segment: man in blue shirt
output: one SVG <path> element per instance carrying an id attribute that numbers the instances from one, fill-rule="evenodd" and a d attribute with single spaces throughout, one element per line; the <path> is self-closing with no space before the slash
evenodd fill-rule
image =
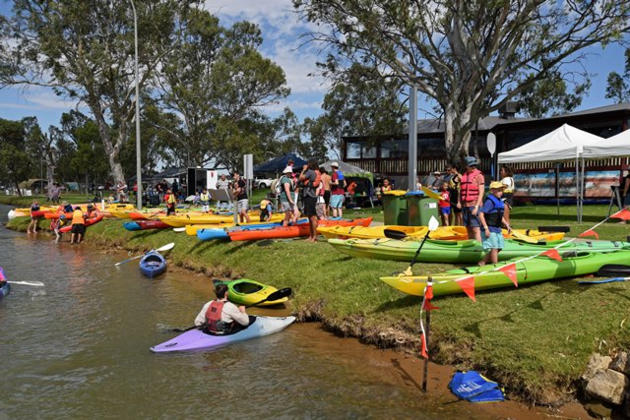
<path id="1" fill-rule="evenodd" d="M 498 260 L 498 254 L 504 246 L 504 240 L 502 232 L 502 225 L 504 224 L 510 232 L 511 228 L 504 217 L 505 206 L 501 198 L 505 185 L 498 181 L 493 181 L 489 187 L 490 191 L 482 207 L 479 211 L 479 218 L 482 229 L 482 245 L 487 254 L 479 264 L 484 265 L 487 263 L 497 264 Z"/>

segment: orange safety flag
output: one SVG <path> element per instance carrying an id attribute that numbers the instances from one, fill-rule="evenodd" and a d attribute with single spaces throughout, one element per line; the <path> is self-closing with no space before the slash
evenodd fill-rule
<path id="1" fill-rule="evenodd" d="M 423 358 L 428 359 L 429 359 L 428 351 L 426 343 L 426 339 L 424 333 L 422 333 L 421 336 L 421 354 Z"/>
<path id="2" fill-rule="evenodd" d="M 514 283 L 515 287 L 518 287 L 518 283 L 516 269 L 516 265 L 515 263 L 511 263 L 511 264 L 504 266 L 498 270 L 502 272 Z"/>
<path id="3" fill-rule="evenodd" d="M 457 283 L 467 296 L 471 299 L 476 302 L 475 295 L 474 280 L 474 276 L 470 276 L 456 281 Z"/>
<path id="4" fill-rule="evenodd" d="M 424 293 L 423 310 L 429 311 L 437 309 L 439 309 L 439 307 L 433 306 L 430 301 L 434 298 L 432 285 L 430 282 L 426 287 Z"/>
<path id="5" fill-rule="evenodd" d="M 598 233 L 593 230 L 590 230 L 590 229 L 578 235 L 578 237 L 582 238 L 583 237 L 587 237 L 592 236 L 596 238 L 597 239 L 599 239 L 599 237 Z"/>
<path id="6" fill-rule="evenodd" d="M 547 256 L 552 259 L 562 262 L 562 258 L 559 253 L 557 249 L 553 248 L 542 253 L 541 255 L 543 255 Z"/>
<path id="7" fill-rule="evenodd" d="M 622 220 L 626 220 L 626 221 L 630 220 L 630 210 L 626 208 L 625 208 L 610 216 L 610 218 L 620 219 Z"/>
<path id="8" fill-rule="evenodd" d="M 439 309 L 439 307 L 433 306 L 430 301 L 431 300 L 425 300 L 424 304 L 423 305 L 423 309 L 427 311 L 435 310 Z"/>

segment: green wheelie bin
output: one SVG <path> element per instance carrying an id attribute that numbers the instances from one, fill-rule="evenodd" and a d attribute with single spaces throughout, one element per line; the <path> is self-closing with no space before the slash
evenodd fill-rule
<path id="1" fill-rule="evenodd" d="M 407 225 L 407 201 L 405 196 L 400 196 L 387 194 L 383 194 L 382 198 L 384 210 L 384 225 Z"/>
<path id="2" fill-rule="evenodd" d="M 428 226 L 429 221 L 432 216 L 436 218 L 439 222 L 439 217 L 438 200 L 420 195 L 408 195 L 404 198 L 406 199 L 407 215 L 407 225 L 412 226 Z"/>

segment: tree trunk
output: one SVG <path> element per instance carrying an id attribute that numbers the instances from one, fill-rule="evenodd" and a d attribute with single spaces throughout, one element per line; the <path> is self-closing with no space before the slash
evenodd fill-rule
<path id="1" fill-rule="evenodd" d="M 126 135 L 126 125 L 124 122 L 119 125 L 118 138 L 115 145 L 113 142 L 109 124 L 106 122 L 102 111 L 97 100 L 88 103 L 88 104 L 96 120 L 100 136 L 104 146 L 105 151 L 107 155 L 113 180 L 115 185 L 119 183 L 125 183 L 124 173 L 121 165 L 118 159 L 122 141 Z"/>
<path id="2" fill-rule="evenodd" d="M 16 186 L 18 196 L 21 197 L 22 197 L 22 195 L 21 191 L 19 187 L 19 182 L 15 180 L 14 179 L 15 188 Z"/>
<path id="3" fill-rule="evenodd" d="M 470 113 L 464 112 L 457 112 L 453 106 L 446 106 L 444 115 L 445 133 L 445 144 L 447 158 L 451 164 L 461 167 L 467 154 L 471 137 L 470 118 Z"/>

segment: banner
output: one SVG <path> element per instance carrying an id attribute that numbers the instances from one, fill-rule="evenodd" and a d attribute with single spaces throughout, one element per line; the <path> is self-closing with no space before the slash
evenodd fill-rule
<path id="1" fill-rule="evenodd" d="M 217 182 L 218 178 L 218 174 L 217 171 L 213 171 L 209 170 L 207 172 L 206 181 L 207 185 L 206 186 L 207 189 L 216 189 Z"/>
<path id="2" fill-rule="evenodd" d="M 551 198 L 555 197 L 556 185 L 556 175 L 554 170 L 546 173 L 527 173 L 514 175 L 515 185 L 514 197 L 546 197 Z M 606 198 L 611 196 L 611 185 L 619 185 L 619 170 L 609 170 L 605 171 L 585 171 L 585 198 Z M 564 171 L 559 173 L 558 180 L 558 187 L 559 197 L 570 197 L 572 198 L 576 196 L 576 189 L 575 172 Z"/>

